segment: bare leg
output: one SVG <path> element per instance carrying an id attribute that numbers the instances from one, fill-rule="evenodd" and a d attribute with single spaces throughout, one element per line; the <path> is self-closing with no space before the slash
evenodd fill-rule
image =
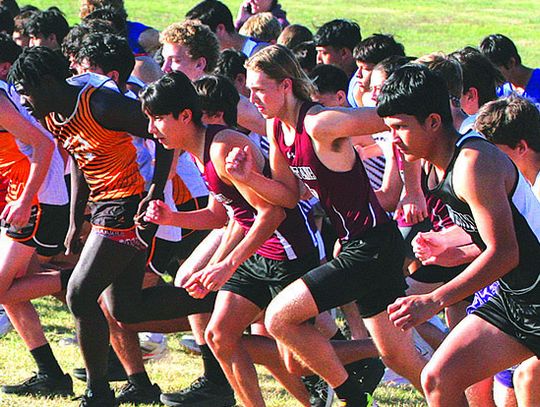
<path id="1" fill-rule="evenodd" d="M 532 356 L 532 352 L 515 339 L 505 334 L 492 325 L 474 315 L 469 315 L 452 331 L 430 360 L 422 373 L 422 383 L 429 405 L 434 407 L 453 406 L 466 406 L 465 389 L 475 383 Z M 493 349 L 497 349 L 497 357 L 493 358 Z"/>
<path id="2" fill-rule="evenodd" d="M 540 362 L 537 357 L 532 357 L 522 363 L 516 370 L 514 374 L 514 382 L 516 396 L 519 407 L 525 407 L 540 406 L 540 395 L 538 390 L 540 389 Z"/>
<path id="3" fill-rule="evenodd" d="M 248 352 L 242 346 L 241 338 L 246 327 L 261 313 L 261 309 L 248 300 L 236 294 L 225 291 L 220 291 L 217 296 L 216 303 L 206 334 L 206 340 L 218 360 L 230 383 L 245 406 L 250 407 L 265 406 L 258 383 L 257 374 Z M 229 318 L 233 314 L 236 318 Z"/>

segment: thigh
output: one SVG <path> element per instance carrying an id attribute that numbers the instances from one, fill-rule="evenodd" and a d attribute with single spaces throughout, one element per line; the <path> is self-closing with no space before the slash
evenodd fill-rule
<path id="1" fill-rule="evenodd" d="M 124 272 L 133 259 L 140 251 L 134 248 L 103 237 L 97 234 L 92 232 L 89 236 L 83 249 L 79 260 L 68 283 L 68 291 L 78 291 L 83 290 L 91 292 L 98 295 L 107 287 L 116 280 L 117 277 Z"/>
<path id="2" fill-rule="evenodd" d="M 274 298 L 267 307 L 267 314 L 272 316 L 279 315 L 279 318 L 294 324 L 299 324 L 317 316 L 319 312 L 316 302 L 307 285 L 302 279 L 298 279 L 289 285 Z"/>
<path id="3" fill-rule="evenodd" d="M 33 260 L 35 261 L 35 248 L 20 243 L 10 238 L 3 232 L 0 235 L 0 293 L 7 291 L 15 278 L 23 276 L 28 270 Z"/>
<path id="4" fill-rule="evenodd" d="M 455 327 L 434 354 L 428 365 L 431 371 L 443 372 L 445 378 L 452 377 L 467 387 L 495 374 L 500 371 L 516 364 L 532 356 L 532 352 L 515 339 L 484 320 L 474 315 L 469 315 Z M 496 349 L 496 357 L 493 356 Z"/>
<path id="5" fill-rule="evenodd" d="M 219 291 L 216 300 L 213 312 L 208 326 L 208 330 L 224 332 L 233 337 L 241 337 L 245 329 L 261 314 L 262 310 L 250 301 L 234 293 L 223 291 Z"/>

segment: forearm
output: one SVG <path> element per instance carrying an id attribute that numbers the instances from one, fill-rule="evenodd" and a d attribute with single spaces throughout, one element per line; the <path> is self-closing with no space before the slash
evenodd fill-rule
<path id="1" fill-rule="evenodd" d="M 255 253 L 262 244 L 271 237 L 271 236 L 284 219 L 285 215 L 283 209 L 275 207 L 263 212 L 259 212 L 252 226 L 241 241 L 227 256 L 224 260 L 228 263 L 235 269 Z"/>
<path id="2" fill-rule="evenodd" d="M 71 159 L 71 166 L 70 178 L 71 188 L 70 211 L 70 224 L 74 226 L 78 229 L 80 228 L 84 220 L 84 213 L 90 192 L 82 171 L 78 167 L 74 159 Z"/>
<path id="3" fill-rule="evenodd" d="M 375 192 L 381 205 L 386 211 L 391 212 L 395 210 L 400 197 L 403 185 L 399 172 L 397 163 L 393 154 L 388 156 L 385 155 L 386 160 L 382 183 L 380 188 Z"/>
<path id="4" fill-rule="evenodd" d="M 460 301 L 492 283 L 503 276 L 517 266 L 513 256 L 505 255 L 504 250 L 500 250 L 491 249 L 487 249 L 474 259 L 470 265 L 461 273 L 455 278 L 442 286 L 431 293 L 432 298 L 439 304 L 441 309 L 454 304 Z"/>
<path id="5" fill-rule="evenodd" d="M 173 226 L 196 230 L 205 230 L 218 229 L 226 225 L 226 218 L 224 219 L 222 215 L 217 213 L 211 208 L 207 207 L 203 209 L 192 211 L 185 211 L 173 212 L 171 215 L 171 220 L 166 224 Z"/>
<path id="6" fill-rule="evenodd" d="M 20 197 L 20 201 L 31 203 L 36 195 L 37 195 L 47 175 L 52 157 L 54 146 L 53 142 L 47 140 L 47 143 L 40 143 L 40 145 L 34 148 L 29 174 L 28 178 L 23 191 Z"/>
<path id="7" fill-rule="evenodd" d="M 219 246 L 213 255 L 208 264 L 213 264 L 217 263 L 225 258 L 239 243 L 243 239 L 245 235 L 244 229 L 233 219 L 230 219 L 225 232 L 222 238 Z"/>
<path id="8" fill-rule="evenodd" d="M 174 150 L 168 150 L 163 147 L 160 143 L 156 143 L 155 154 L 155 161 L 154 172 L 152 180 L 152 184 L 154 187 L 153 194 L 153 198 L 158 197 L 162 197 L 164 188 L 169 176 L 170 171 L 174 156 Z"/>
<path id="9" fill-rule="evenodd" d="M 293 190 L 283 183 L 266 177 L 262 174 L 258 172 L 252 172 L 250 180 L 246 185 L 259 196 L 270 204 L 291 209 L 296 206 L 300 198 L 299 188 Z"/>

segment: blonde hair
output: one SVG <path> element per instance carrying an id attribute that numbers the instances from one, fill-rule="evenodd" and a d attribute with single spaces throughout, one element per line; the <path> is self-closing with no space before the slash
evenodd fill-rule
<path id="1" fill-rule="evenodd" d="M 258 72 L 262 72 L 272 79 L 276 81 L 280 82 L 288 78 L 292 80 L 292 88 L 294 96 L 303 101 L 311 101 L 311 96 L 316 90 L 315 86 L 302 69 L 298 61 L 289 49 L 282 45 L 272 45 L 264 48 L 249 58 L 245 65 L 246 69 Z"/>
<path id="2" fill-rule="evenodd" d="M 271 43 L 275 43 L 281 32 L 281 26 L 278 20 L 269 12 L 265 12 L 261 13 L 258 13 L 248 18 L 242 26 L 239 32 L 242 35 L 248 36 L 258 40 Z"/>
<path id="3" fill-rule="evenodd" d="M 81 3 L 79 15 L 81 19 L 82 19 L 97 9 L 102 8 L 109 6 L 115 9 L 124 9 L 124 0 L 81 0 Z"/>
<path id="4" fill-rule="evenodd" d="M 173 23 L 160 33 L 160 43 L 178 44 L 187 47 L 189 55 L 193 59 L 204 57 L 206 62 L 205 72 L 212 72 L 216 66 L 219 55 L 219 43 L 216 35 L 212 32 L 208 26 L 203 24 L 197 20 L 186 20 L 180 23 Z"/>

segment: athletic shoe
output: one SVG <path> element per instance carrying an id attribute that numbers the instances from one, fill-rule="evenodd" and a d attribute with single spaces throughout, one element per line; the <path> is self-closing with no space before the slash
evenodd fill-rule
<path id="1" fill-rule="evenodd" d="M 59 378 L 52 377 L 46 374 L 40 373 L 36 373 L 36 374 L 19 384 L 15 385 L 5 385 L 0 388 L 1 391 L 8 394 L 25 395 L 39 395 L 43 396 L 62 395 L 73 395 L 73 385 L 71 377 L 67 374 L 66 374 Z"/>
<path id="2" fill-rule="evenodd" d="M 160 399 L 161 391 L 158 385 L 156 384 L 149 386 L 136 386 L 135 384 L 128 382 L 120 391 L 119 395 L 116 397 L 116 401 L 118 404 L 129 403 L 136 405 L 145 404 L 161 404 Z"/>
<path id="3" fill-rule="evenodd" d="M 125 370 L 121 364 L 117 356 L 111 351 L 109 355 L 108 365 L 107 372 L 109 382 L 123 381 L 127 381 L 127 374 Z M 85 368 L 75 368 L 72 372 L 73 376 L 78 379 L 82 381 L 86 382 L 87 378 L 87 373 Z"/>
<path id="4" fill-rule="evenodd" d="M 341 398 L 338 402 L 338 407 L 377 407 L 377 405 L 374 400 L 371 394 L 367 393 L 365 393 L 365 397 L 363 399 L 359 400 L 350 401 L 346 400 L 341 400 Z"/>
<path id="5" fill-rule="evenodd" d="M 197 354 L 201 354 L 201 351 L 198 344 L 196 342 L 194 336 L 189 334 L 186 334 L 181 337 L 180 344 L 188 353 Z"/>
<path id="6" fill-rule="evenodd" d="M 177 393 L 166 393 L 162 394 L 160 399 L 162 403 L 168 406 L 185 407 L 231 407 L 236 405 L 233 391 L 229 384 L 223 385 L 216 384 L 208 380 L 204 375 L 197 379 L 188 387 Z"/>
<path id="7" fill-rule="evenodd" d="M 320 377 L 316 375 L 312 375 L 310 376 L 302 377 L 303 382 L 310 395 L 310 407 L 329 407 L 332 405 L 333 397 L 334 393 L 332 388 Z"/>
<path id="8" fill-rule="evenodd" d="M 102 395 L 94 394 L 90 389 L 86 389 L 85 394 L 82 396 L 75 399 L 80 401 L 79 407 L 117 407 L 118 405 L 115 398 L 114 391 L 110 390 L 108 394 Z"/>
<path id="9" fill-rule="evenodd" d="M 160 333 L 155 333 L 143 332 L 139 334 L 140 347 L 143 355 L 143 360 L 158 359 L 164 356 L 167 349 L 167 339 L 165 335 Z"/>
<path id="10" fill-rule="evenodd" d="M 63 347 L 68 346 L 78 346 L 78 339 L 76 335 L 72 335 L 74 336 L 66 336 L 61 338 L 58 343 L 59 343 L 59 345 Z"/>
<path id="11" fill-rule="evenodd" d="M 0 305 L 0 337 L 3 336 L 13 329 L 13 327 L 5 310 Z"/>

